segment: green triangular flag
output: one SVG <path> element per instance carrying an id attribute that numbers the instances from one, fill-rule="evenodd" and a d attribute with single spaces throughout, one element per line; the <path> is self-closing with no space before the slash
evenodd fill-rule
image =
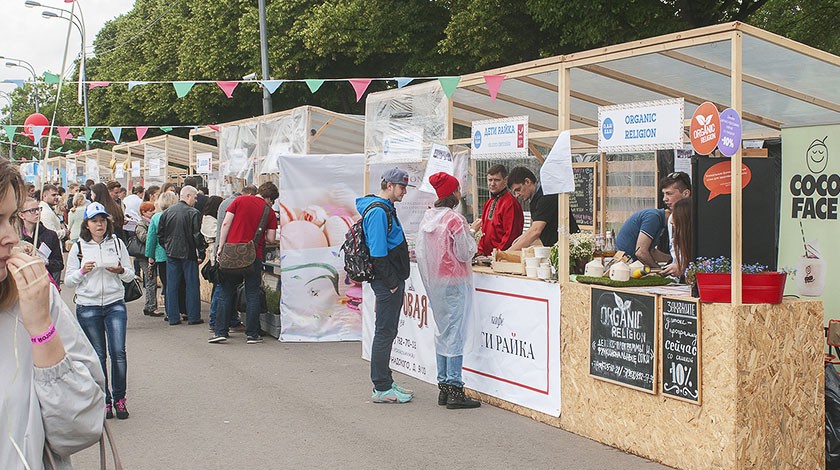
<path id="1" fill-rule="evenodd" d="M 320 87 L 321 87 L 325 80 L 319 79 L 307 79 L 305 81 L 311 92 L 313 93 L 317 92 Z"/>
<path id="2" fill-rule="evenodd" d="M 63 148 L 64 147 L 57 147 L 59 148 L 55 149 L 55 152 L 59 153 L 62 152 Z"/>
<path id="3" fill-rule="evenodd" d="M 59 83 L 60 81 L 60 76 L 56 74 L 53 74 L 48 72 L 44 72 L 43 77 L 45 82 L 48 83 Z"/>
<path id="4" fill-rule="evenodd" d="M 461 79 L 460 75 L 455 77 L 439 77 L 438 79 L 444 92 L 448 99 L 450 99 L 454 93 Z"/>
<path id="5" fill-rule="evenodd" d="M 162 126 L 164 127 L 160 127 L 160 131 L 161 130 L 166 133 L 168 133 L 172 131 L 173 129 L 173 127 L 167 126 Z"/>
<path id="6" fill-rule="evenodd" d="M 5 133 L 8 140 L 11 141 L 14 139 L 15 131 L 16 133 L 17 126 L 11 125 L 5 125 L 4 128 Z"/>
<path id="7" fill-rule="evenodd" d="M 91 139 L 96 129 L 96 127 L 84 127 L 84 131 L 85 139 L 87 142 L 91 142 Z"/>
<path id="8" fill-rule="evenodd" d="M 195 82 L 186 82 L 180 81 L 182 82 L 173 82 L 174 87 L 178 98 L 182 98 L 188 94 L 191 89 L 195 84 Z"/>

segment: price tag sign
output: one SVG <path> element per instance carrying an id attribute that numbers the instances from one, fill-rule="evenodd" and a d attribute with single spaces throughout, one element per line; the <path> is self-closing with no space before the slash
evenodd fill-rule
<path id="1" fill-rule="evenodd" d="M 741 146 L 742 128 L 741 119 L 737 111 L 727 107 L 720 115 L 720 137 L 718 143 L 718 148 L 721 154 L 731 158 Z"/>
<path id="2" fill-rule="evenodd" d="M 661 337 L 662 365 L 662 392 L 664 396 L 685 401 L 699 405 L 701 401 L 700 338 L 700 303 L 689 299 L 662 297 L 661 302 L 663 328 Z"/>

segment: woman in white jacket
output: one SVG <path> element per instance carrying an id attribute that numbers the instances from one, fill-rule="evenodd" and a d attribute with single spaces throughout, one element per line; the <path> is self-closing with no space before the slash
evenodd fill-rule
<path id="1" fill-rule="evenodd" d="M 19 232 L 13 223 L 25 197 L 24 184 L 17 169 L 7 159 L 0 159 L 0 437 L 0 469 L 16 469 L 71 468 L 70 455 L 97 442 L 102 432 L 104 410 L 102 406 L 104 379 L 94 351 L 69 310 L 50 283 L 43 262 L 18 248 Z"/>
<path id="2" fill-rule="evenodd" d="M 126 377 L 127 365 L 125 347 L 127 315 L 123 282 L 133 281 L 134 273 L 126 246 L 113 232 L 113 223 L 103 205 L 95 202 L 87 206 L 78 242 L 72 246 L 67 258 L 66 285 L 76 289 L 76 316 L 81 326 L 97 353 L 106 381 L 106 418 L 113 418 L 115 408 L 117 419 L 127 419 L 129 415 L 126 406 Z M 111 358 L 111 387 L 107 385 L 108 372 L 105 359 L 109 354 Z"/>

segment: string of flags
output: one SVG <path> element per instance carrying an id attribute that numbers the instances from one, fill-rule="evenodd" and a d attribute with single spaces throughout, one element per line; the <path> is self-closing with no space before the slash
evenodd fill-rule
<path id="1" fill-rule="evenodd" d="M 158 129 L 166 133 L 178 128 L 185 128 L 196 129 L 200 127 L 196 125 L 164 126 L 31 126 L 31 135 L 25 132 L 16 132 L 20 128 L 25 128 L 25 125 L 6 125 L 0 126 L 0 130 L 6 137 L 11 142 L 15 135 L 23 135 L 34 140 L 39 140 L 53 130 L 54 128 L 57 132 L 62 145 L 69 139 L 85 142 L 114 144 L 119 143 L 121 138 L 123 129 L 134 129 L 140 144 L 150 129 Z M 100 129 L 108 129 L 114 140 L 101 140 L 93 139 L 94 133 Z M 70 130 L 77 129 L 82 133 L 74 137 Z M 218 131 L 220 126 L 214 125 L 207 125 L 211 128 Z"/>
<path id="2" fill-rule="evenodd" d="M 193 88 L 197 84 L 214 84 L 230 99 L 238 86 L 242 84 L 255 84 L 266 89 L 273 95 L 282 85 L 289 83 L 305 83 L 312 94 L 316 93 L 325 82 L 348 82 L 354 90 L 357 102 L 359 102 L 373 81 L 395 81 L 399 89 L 416 80 L 437 80 L 448 99 L 451 99 L 461 80 L 461 76 L 439 76 L 435 77 L 407 77 L 373 78 L 308 79 L 260 80 L 252 79 L 244 80 L 205 80 L 183 81 L 163 81 L 159 80 L 143 81 L 81 81 L 90 90 L 98 88 L 104 88 L 118 84 L 126 84 L 129 91 L 139 86 L 162 85 L 172 85 L 178 98 L 184 98 Z M 494 102 L 505 76 L 488 74 L 483 76 L 491 98 Z M 60 80 L 60 75 L 45 72 L 42 80 L 36 83 L 57 84 Z M 37 82 L 14 79 L 6 79 L 1 82 L 14 84 L 18 87 L 23 87 L 25 83 L 33 83 Z M 81 82 L 64 80 L 64 84 L 78 84 Z"/>

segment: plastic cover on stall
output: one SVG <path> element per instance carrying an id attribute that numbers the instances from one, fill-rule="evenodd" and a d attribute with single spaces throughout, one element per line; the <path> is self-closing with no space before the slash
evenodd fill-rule
<path id="1" fill-rule="evenodd" d="M 259 174 L 275 173 L 279 172 L 279 159 L 280 155 L 301 154 L 306 154 L 307 114 L 304 108 L 296 108 L 289 114 L 280 116 L 276 118 L 259 122 L 259 144 L 257 148 L 257 162 Z"/>
<path id="2" fill-rule="evenodd" d="M 219 147 L 220 155 L 220 170 L 222 175 L 248 180 L 253 179 L 254 162 L 258 145 L 257 136 L 258 122 L 246 122 L 241 124 L 222 127 L 220 131 Z"/>
<path id="3" fill-rule="evenodd" d="M 369 95 L 366 103 L 365 152 L 370 163 L 388 162 L 389 163 L 419 161 L 427 159 L 433 143 L 445 143 L 447 122 L 448 100 L 437 80 L 423 84 L 383 93 Z"/>
<path id="4" fill-rule="evenodd" d="M 146 171 L 144 181 L 147 186 L 154 185 L 162 186 L 166 181 L 167 156 L 164 149 L 155 146 L 150 144 L 144 144 L 144 164 Z"/>

